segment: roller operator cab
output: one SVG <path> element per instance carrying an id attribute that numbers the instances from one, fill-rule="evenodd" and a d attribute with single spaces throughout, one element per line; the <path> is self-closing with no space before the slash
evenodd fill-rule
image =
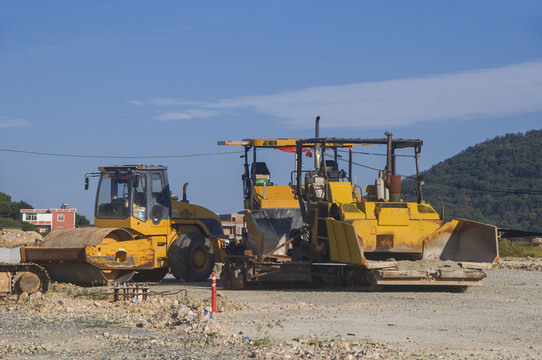
<path id="1" fill-rule="evenodd" d="M 98 173 L 85 174 L 85 189 L 89 189 L 89 177 L 99 177 L 95 206 L 94 227 L 56 230 L 48 234 L 40 247 L 26 247 L 21 251 L 24 259 L 43 265 L 54 280 L 84 284 L 127 281 L 132 278 L 137 281 L 160 281 L 170 270 L 177 279 L 185 281 L 202 281 L 208 278 L 214 267 L 215 261 L 222 261 L 222 249 L 225 241 L 220 221 L 217 215 L 206 208 L 189 203 L 184 192 L 182 201 L 171 195 L 167 175 L 167 167 L 146 165 L 126 165 L 120 166 L 100 167 Z"/>
<path id="2" fill-rule="evenodd" d="M 140 166 L 136 167 L 122 166 L 98 168 L 101 170 L 96 199 L 95 216 L 95 226 L 100 227 L 120 227 L 132 229 L 131 233 L 149 235 L 166 233 L 170 226 L 169 222 L 172 217 L 172 204 L 167 177 L 167 168 L 159 166 Z"/>

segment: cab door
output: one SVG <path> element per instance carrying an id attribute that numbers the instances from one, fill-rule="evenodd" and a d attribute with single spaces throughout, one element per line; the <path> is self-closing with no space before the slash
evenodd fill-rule
<path id="1" fill-rule="evenodd" d="M 155 234 L 167 234 L 170 222 L 171 204 L 171 198 L 167 179 L 163 171 L 151 171 L 149 175 L 149 195 L 150 215 L 149 219 L 152 225 L 154 235 Z"/>

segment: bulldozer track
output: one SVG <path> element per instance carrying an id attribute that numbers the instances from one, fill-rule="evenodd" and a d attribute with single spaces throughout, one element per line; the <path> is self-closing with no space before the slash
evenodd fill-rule
<path id="1" fill-rule="evenodd" d="M 29 272 L 35 274 L 39 277 L 40 281 L 40 288 L 39 290 L 43 293 L 47 292 L 49 286 L 50 280 L 49 276 L 47 272 L 44 268 L 39 265 L 31 263 L 14 264 L 0 263 L 0 272 L 5 272 L 10 273 L 13 275 L 12 279 L 17 279 L 16 275 L 25 272 Z M 14 284 L 12 284 L 12 289 L 15 289 Z"/>

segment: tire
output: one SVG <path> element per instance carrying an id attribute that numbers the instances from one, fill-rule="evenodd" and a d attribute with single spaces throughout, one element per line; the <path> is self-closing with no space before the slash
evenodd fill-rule
<path id="1" fill-rule="evenodd" d="M 168 258 L 170 269 L 175 278 L 180 281 L 195 282 L 204 281 L 208 279 L 212 272 L 215 264 L 215 258 L 214 249 L 209 239 L 199 233 L 192 232 L 181 235 L 172 243 L 168 252 Z"/>
<path id="2" fill-rule="evenodd" d="M 167 274 L 169 270 L 168 268 L 156 268 L 158 269 L 147 270 L 143 270 L 136 272 L 132 278 L 133 281 L 138 282 L 160 282 Z"/>

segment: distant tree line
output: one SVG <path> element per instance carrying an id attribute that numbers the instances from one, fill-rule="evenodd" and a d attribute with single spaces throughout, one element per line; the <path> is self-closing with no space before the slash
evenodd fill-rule
<path id="1" fill-rule="evenodd" d="M 35 226 L 29 223 L 19 221 L 20 215 L 19 209 L 34 209 L 31 205 L 23 201 L 13 202 L 10 196 L 0 191 L 0 227 L 5 228 L 20 228 L 25 231 L 34 231 L 36 230 Z"/>
<path id="2" fill-rule="evenodd" d="M 438 211 L 443 204 L 445 206 L 445 219 L 464 218 L 497 225 L 499 227 L 530 231 L 542 231 L 542 130 L 532 130 L 526 133 L 510 134 L 492 139 L 468 148 L 457 155 L 437 164 L 422 174 L 424 178 L 423 194 L 425 199 Z M 416 179 L 412 176 L 403 182 L 404 198 L 413 202 L 416 197 Z"/>

